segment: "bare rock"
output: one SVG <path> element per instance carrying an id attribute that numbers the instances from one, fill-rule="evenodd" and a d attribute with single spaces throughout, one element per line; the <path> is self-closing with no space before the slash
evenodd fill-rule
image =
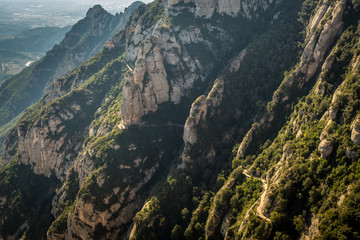
<path id="1" fill-rule="evenodd" d="M 359 145 L 360 143 L 360 120 L 358 117 L 353 123 L 351 126 L 352 127 L 351 136 L 351 140 L 354 144 Z"/>
<path id="2" fill-rule="evenodd" d="M 196 16 L 208 18 L 212 17 L 215 13 L 228 15 L 234 17 L 239 15 L 246 18 L 250 19 L 256 17 L 258 13 L 262 11 L 266 11 L 272 4 L 277 4 L 281 1 L 277 0 L 249 0 L 247 1 L 231 0 L 175 0 L 167 1 L 167 8 L 172 12 L 176 13 L 182 10 L 184 10 L 176 4 L 183 3 L 193 3 L 195 7 L 191 9 L 187 9 L 196 14 Z"/>
<path id="3" fill-rule="evenodd" d="M 320 8 L 317 13 L 319 16 L 323 15 L 322 20 L 323 19 L 327 21 L 321 31 L 319 35 L 314 33 L 311 38 L 308 44 L 305 48 L 301 58 L 301 65 L 303 65 L 301 70 L 306 76 L 309 80 L 317 71 L 319 66 L 324 59 L 327 50 L 331 45 L 341 29 L 343 25 L 342 16 L 346 5 L 342 2 L 338 2 L 333 9 L 332 7 L 327 9 L 327 13 L 332 14 L 332 19 L 330 20 L 325 19 L 327 14 L 323 14 L 324 8 Z M 317 25 L 320 23 L 317 21 Z"/>
<path id="4" fill-rule="evenodd" d="M 333 145 L 331 141 L 327 139 L 322 141 L 321 141 L 318 147 L 318 149 L 320 153 L 322 158 L 327 158 L 332 153 L 333 149 Z"/>
<path id="5" fill-rule="evenodd" d="M 173 32 L 169 29 L 164 30 L 162 27 L 163 22 L 161 21 L 156 25 L 151 34 L 148 36 L 142 32 L 136 32 L 136 29 L 140 29 L 139 25 L 135 28 L 135 32 L 130 40 L 130 45 L 134 46 L 139 45 L 132 53 L 127 50 L 127 54 L 137 54 L 134 70 L 127 73 L 125 77 L 125 81 L 121 106 L 122 126 L 126 126 L 139 123 L 144 115 L 150 112 L 155 112 L 158 108 L 159 104 L 170 101 L 176 104 L 179 103 L 183 95 L 192 87 L 195 80 L 199 78 L 198 69 L 200 65 L 196 65 L 195 61 L 191 59 L 185 50 L 181 48 Z M 193 38 L 188 39 L 189 36 L 185 32 L 179 37 L 185 41 L 198 41 Z M 171 66 L 172 73 L 175 77 L 169 79 L 165 64 Z M 144 39 L 140 44 L 136 37 L 139 33 L 139 38 Z M 129 55 L 129 59 L 134 58 Z"/>
<path id="6" fill-rule="evenodd" d="M 207 116 L 209 111 L 213 114 L 215 108 L 219 106 L 221 102 L 223 94 L 224 85 L 223 80 L 218 80 L 215 81 L 212 89 L 207 97 L 204 95 L 200 96 L 192 105 L 190 112 L 190 116 L 188 117 L 184 127 L 184 131 L 183 138 L 185 145 L 184 152 L 183 150 L 182 156 L 183 162 L 187 162 L 191 161 L 190 152 L 192 145 L 196 144 L 198 139 L 197 128 L 199 124 L 205 120 Z M 212 158 L 215 154 L 215 152 L 212 148 L 207 155 Z"/>

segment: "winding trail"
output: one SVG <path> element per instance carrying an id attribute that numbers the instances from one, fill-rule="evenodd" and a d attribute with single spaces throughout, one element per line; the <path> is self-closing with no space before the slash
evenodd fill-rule
<path id="1" fill-rule="evenodd" d="M 259 179 L 262 181 L 263 185 L 263 191 L 260 197 L 260 202 L 256 210 L 256 214 L 261 218 L 269 222 L 271 222 L 270 219 L 263 214 L 264 211 L 266 206 L 266 197 L 268 186 L 267 181 L 263 179 Z"/>
<path id="2" fill-rule="evenodd" d="M 257 216 L 266 221 L 270 223 L 271 222 L 270 219 L 263 214 L 264 210 L 266 206 L 266 196 L 268 188 L 268 184 L 266 180 L 253 176 L 251 172 L 249 170 L 245 169 L 244 168 L 243 174 L 248 178 L 255 178 L 260 179 L 263 185 L 263 191 L 259 199 L 254 202 L 251 206 L 246 213 L 244 218 L 239 228 L 238 232 L 239 234 L 244 227 L 244 226 L 248 221 L 249 215 L 250 213 L 257 204 L 259 204 L 254 212 Z"/>

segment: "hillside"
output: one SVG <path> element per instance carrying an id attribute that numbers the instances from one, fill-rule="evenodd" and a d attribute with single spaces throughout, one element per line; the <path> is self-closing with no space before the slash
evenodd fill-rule
<path id="1" fill-rule="evenodd" d="M 62 28 L 52 27 L 46 27 L 30 29 L 20 33 L 15 36 L 2 37 L 0 40 L 0 63 L 2 67 L 0 70 L 0 84 L 7 79 L 14 75 L 18 73 L 27 66 L 29 66 L 32 62 L 37 61 L 41 57 L 56 44 L 58 44 L 64 37 L 66 32 L 68 32 L 71 28 L 70 26 Z"/>
<path id="2" fill-rule="evenodd" d="M 124 13 L 113 15 L 107 12 L 99 5 L 95 6 L 88 11 L 86 17 L 73 26 L 70 31 L 66 33 L 65 37 L 59 44 L 54 46 L 46 55 L 26 68 L 18 74 L 4 82 L 0 87 L 0 126 L 6 124 L 32 104 L 39 100 L 54 79 L 62 77 L 70 70 L 78 66 L 84 61 L 96 54 L 103 46 L 106 41 L 110 39 L 113 35 L 122 29 L 134 10 L 142 3 L 136 2 L 126 9 Z M 0 139 L 1 144 L 4 139 Z"/>
<path id="3" fill-rule="evenodd" d="M 54 27 L 42 27 L 30 29 L 20 33 L 12 37 L 0 40 L 0 48 L 2 49 L 13 50 L 23 52 L 36 52 L 45 53 L 49 50 L 56 44 L 57 44 L 63 39 L 65 35 L 71 28 L 71 26 L 62 28 Z"/>
<path id="4" fill-rule="evenodd" d="M 359 114 L 360 4 L 359 0 L 265 0 L 243 1 L 157 0 L 150 4 L 136 8 L 122 30 L 118 30 L 99 52 L 62 77 L 54 79 L 41 99 L 24 111 L 6 137 L 2 159 L 4 166 L 0 171 L 0 234 L 1 238 L 46 239 L 359 239 L 360 176 L 359 171 L 360 118 Z M 46 58 L 37 64 L 48 63 Z M 40 214 L 39 206 L 44 206 Z"/>

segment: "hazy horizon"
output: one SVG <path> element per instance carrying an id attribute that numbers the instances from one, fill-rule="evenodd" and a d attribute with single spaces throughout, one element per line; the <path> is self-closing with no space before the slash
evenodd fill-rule
<path id="1" fill-rule="evenodd" d="M 30 27 L 51 26 L 57 26 L 61 27 L 69 25 L 72 25 L 85 16 L 88 9 L 99 3 L 104 9 L 113 14 L 119 12 L 123 12 L 125 8 L 135 1 L 131 0 L 49 0 L 45 2 L 42 0 L 1 0 L 0 5 L 0 23 L 11 24 L 16 24 L 21 23 Z M 149 3 L 153 0 L 143 0 L 144 3 Z"/>
<path id="2" fill-rule="evenodd" d="M 122 11 L 127 7 L 132 4 L 136 0 L 49 0 L 45 2 L 42 0 L 2 0 L 0 3 L 0 7 L 5 4 L 17 4 L 12 6 L 19 9 L 34 8 L 41 8 L 47 5 L 55 6 L 53 4 L 57 4 L 57 7 L 61 7 L 65 9 L 72 8 L 72 10 L 77 10 L 72 7 L 79 6 L 86 8 L 89 8 L 99 3 L 105 9 L 113 14 L 117 12 Z M 144 3 L 149 3 L 154 0 L 143 0 Z"/>

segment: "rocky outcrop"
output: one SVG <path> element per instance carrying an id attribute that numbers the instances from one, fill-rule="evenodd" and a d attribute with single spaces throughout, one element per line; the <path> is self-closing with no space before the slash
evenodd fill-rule
<path id="1" fill-rule="evenodd" d="M 351 126 L 352 127 L 351 136 L 351 140 L 354 144 L 359 145 L 360 143 L 360 119 L 358 118 L 357 117 Z"/>
<path id="2" fill-rule="evenodd" d="M 331 141 L 327 139 L 326 139 L 322 141 L 321 141 L 318 147 L 318 149 L 320 153 L 322 158 L 327 158 L 332 153 L 333 149 L 333 145 Z"/>
<path id="3" fill-rule="evenodd" d="M 19 159 L 20 163 L 32 166 L 35 173 L 44 175 L 49 177 L 54 173 L 56 177 L 63 180 L 67 169 L 71 166 L 73 157 L 76 156 L 76 152 L 80 149 L 81 145 L 76 136 L 72 135 L 72 133 L 64 131 L 66 124 L 71 123 L 74 118 L 78 116 L 81 110 L 80 104 L 73 103 L 69 109 L 65 108 L 61 109 L 52 108 L 49 113 L 53 114 L 47 119 L 43 119 L 34 123 L 30 129 L 26 122 L 21 122 L 18 126 L 18 131 L 19 141 L 18 145 Z"/>
<path id="4" fill-rule="evenodd" d="M 136 51 L 137 55 L 134 69 L 128 72 L 125 79 L 121 109 L 121 113 L 123 120 L 123 125 L 126 126 L 140 122 L 142 116 L 150 112 L 155 112 L 160 104 L 166 102 L 170 102 L 178 104 L 183 96 L 186 95 L 193 85 L 196 79 L 200 78 L 199 69 L 200 65 L 195 62 L 181 45 L 174 32 L 170 29 L 164 28 L 162 21 L 158 22 L 149 37 L 148 30 L 140 31 L 139 23 L 135 28 L 135 32 L 127 44 L 127 59 L 131 61 Z M 140 42 L 141 37 L 146 37 Z"/>
<path id="5" fill-rule="evenodd" d="M 192 105 L 189 116 L 186 121 L 184 128 L 183 138 L 185 145 L 184 150 L 182 156 L 183 163 L 191 162 L 192 157 L 191 156 L 191 148 L 196 144 L 198 140 L 198 136 L 197 129 L 200 124 L 206 124 L 206 119 L 208 115 L 213 115 L 216 111 L 220 104 L 223 96 L 224 84 L 222 79 L 217 79 L 214 84 L 212 89 L 206 98 L 205 95 L 200 96 Z M 215 154 L 212 148 L 209 153 L 212 153 L 208 156 L 212 158 Z"/>
<path id="6" fill-rule="evenodd" d="M 223 14 L 228 15 L 233 17 L 237 16 L 241 16 L 250 19 L 258 16 L 261 11 L 265 11 L 271 6 L 278 3 L 282 0 L 243 0 L 241 1 L 233 0 L 178 0 L 170 0 L 166 2 L 170 12 L 177 13 L 184 10 L 187 6 L 191 6 L 192 3 L 194 7 L 189 9 L 196 14 L 195 15 L 200 17 L 211 18 L 215 14 Z"/>
<path id="7" fill-rule="evenodd" d="M 143 194 L 140 194 L 142 188 L 152 177 L 159 166 L 157 163 L 154 167 L 144 172 L 145 177 L 134 186 L 119 187 L 112 189 L 111 193 L 104 199 L 100 199 L 96 196 L 94 196 L 90 199 L 79 198 L 76 203 L 75 210 L 68 218 L 68 230 L 65 239 L 73 239 L 73 236 L 77 236 L 81 239 L 91 239 L 97 228 L 103 228 L 106 232 L 106 236 L 101 236 L 106 239 L 117 239 L 126 231 L 125 227 L 133 218 L 135 214 L 141 207 L 145 199 Z M 107 184 L 104 175 L 97 178 L 97 187 L 101 188 L 103 184 Z M 97 208 L 100 204 L 94 201 L 101 201 L 106 207 L 101 209 Z"/>
<path id="8" fill-rule="evenodd" d="M 169 90 L 169 84 L 167 78 L 167 74 L 164 65 L 164 59 L 161 53 L 156 40 L 152 41 L 149 40 L 143 44 L 142 48 L 139 51 L 138 60 L 136 61 L 134 71 L 128 73 L 125 77 L 125 81 L 122 101 L 121 112 L 123 119 L 123 125 L 128 125 L 132 123 L 136 123 L 140 121 L 141 117 L 147 113 L 156 111 L 159 104 L 169 101 L 170 97 Z M 166 39 L 160 37 L 161 41 Z"/>
<path id="9" fill-rule="evenodd" d="M 222 78 L 218 78 L 215 82 L 212 88 L 207 97 L 204 95 L 198 97 L 196 101 L 192 104 L 189 117 L 187 119 L 184 127 L 184 131 L 183 138 L 185 146 L 183 151 L 182 156 L 183 163 L 190 162 L 192 161 L 191 153 L 193 146 L 197 144 L 198 138 L 198 128 L 202 125 L 206 125 L 206 120 L 209 116 L 208 115 L 209 112 L 211 117 L 217 112 L 217 108 L 221 105 L 224 89 L 224 82 Z M 223 74 L 223 75 L 235 73 L 240 69 L 241 64 L 246 54 L 247 50 L 246 48 L 230 60 Z M 210 159 L 214 157 L 216 153 L 212 146 L 205 154 L 206 158 Z"/>
<path id="10" fill-rule="evenodd" d="M 330 7 L 325 15 L 323 14 L 324 8 L 321 8 L 317 11 L 319 12 L 319 16 L 323 15 L 321 21 L 325 22 L 324 26 L 322 26 L 321 22 L 317 21 L 317 28 L 321 28 L 320 34 L 315 34 L 313 33 L 306 47 L 305 48 L 301 58 L 301 66 L 299 69 L 306 77 L 306 79 L 310 79 L 316 72 L 323 62 L 328 50 L 334 41 L 336 36 L 338 35 L 343 25 L 343 19 L 342 21 L 343 14 L 345 7 L 345 3 L 339 0 L 334 7 Z M 333 16 L 328 20 L 328 15 Z M 315 27 L 315 22 L 313 27 Z"/>

